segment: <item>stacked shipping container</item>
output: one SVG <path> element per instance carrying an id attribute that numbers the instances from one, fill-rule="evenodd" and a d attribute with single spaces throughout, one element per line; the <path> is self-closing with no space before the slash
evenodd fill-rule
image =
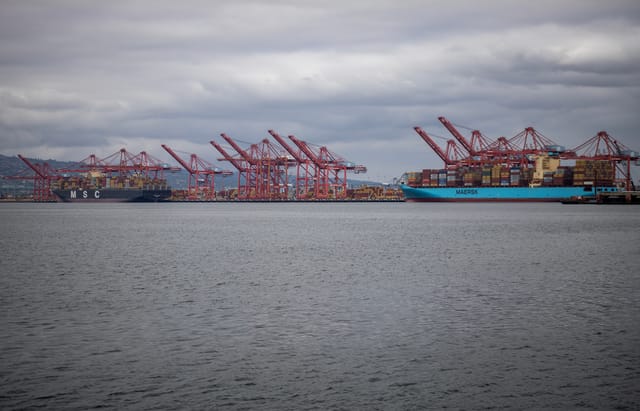
<path id="1" fill-rule="evenodd" d="M 546 186 L 578 186 L 583 185 L 614 186 L 614 165 L 608 160 L 588 160 L 580 159 L 575 161 L 575 165 L 561 165 L 557 162 L 551 162 L 542 158 L 542 173 L 536 174 L 534 167 L 508 167 L 504 165 L 487 165 L 475 167 L 465 166 L 447 169 L 425 169 L 420 172 L 411 172 L 406 174 L 407 184 L 412 187 L 509 187 L 529 186 L 531 184 Z M 543 168 L 551 166 L 550 170 Z"/>
<path id="2" fill-rule="evenodd" d="M 76 189 L 141 189 L 164 190 L 168 189 L 167 182 L 163 179 L 151 178 L 147 176 L 125 176 L 107 177 L 103 175 L 97 175 L 89 173 L 87 175 L 81 176 L 66 176 L 52 182 L 52 189 L 59 189 L 63 190 Z"/>

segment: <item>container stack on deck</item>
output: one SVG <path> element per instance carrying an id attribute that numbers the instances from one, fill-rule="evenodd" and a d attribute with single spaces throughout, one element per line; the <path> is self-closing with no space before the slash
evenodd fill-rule
<path id="1" fill-rule="evenodd" d="M 420 172 L 406 172 L 406 185 L 413 187 L 524 187 L 532 185 L 551 187 L 558 187 L 574 185 L 596 184 L 600 186 L 614 186 L 614 168 L 611 162 L 606 160 L 590 160 L 582 159 L 574 161 L 576 165 L 561 165 L 553 166 L 543 158 L 538 158 L 538 164 L 542 164 L 539 170 L 531 166 L 519 167 L 501 165 L 469 166 L 450 167 L 445 169 L 424 169 Z"/>
<path id="2" fill-rule="evenodd" d="M 83 175 L 64 176 L 53 181 L 51 185 L 51 189 L 68 190 L 89 189 L 91 190 L 98 189 L 147 189 L 151 190 L 160 189 L 164 190 L 168 188 L 166 180 L 158 178 L 152 178 L 148 176 L 142 175 L 123 176 L 111 177 L 106 174 L 97 172 L 91 172 Z"/>

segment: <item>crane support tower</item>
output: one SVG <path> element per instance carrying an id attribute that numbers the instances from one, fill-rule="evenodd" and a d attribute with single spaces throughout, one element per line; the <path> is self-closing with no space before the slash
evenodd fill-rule
<path id="1" fill-rule="evenodd" d="M 257 189 L 256 189 L 258 182 L 257 171 L 258 165 L 256 161 L 230 137 L 224 133 L 219 134 L 235 151 L 243 161 L 244 167 L 243 173 L 244 177 L 244 189 L 239 191 L 239 199 L 250 200 L 256 199 L 257 195 Z M 242 190 L 242 196 L 240 193 Z"/>
<path id="2" fill-rule="evenodd" d="M 231 165 L 235 167 L 238 172 L 238 180 L 237 185 L 238 189 L 237 194 L 237 198 L 241 200 L 245 200 L 249 199 L 249 180 L 247 177 L 250 172 L 250 165 L 242 158 L 234 157 L 229 153 L 218 143 L 212 140 L 209 142 L 223 157 L 218 159 L 220 161 L 228 161 Z"/>
<path id="3" fill-rule="evenodd" d="M 316 180 L 315 189 L 315 199 L 327 199 L 333 196 L 336 198 L 342 198 L 342 193 L 346 193 L 346 168 L 340 169 L 340 167 L 333 167 L 322 158 L 322 153 L 317 153 L 311 150 L 310 146 L 306 142 L 297 139 L 293 134 L 288 137 L 314 164 L 315 168 L 315 176 Z M 338 190 L 331 190 L 335 188 Z M 342 170 L 343 176 L 341 174 Z"/>
<path id="4" fill-rule="evenodd" d="M 286 142 L 286 140 L 273 130 L 268 130 L 269 134 L 292 156 L 295 161 L 296 171 L 295 189 L 293 196 L 294 199 L 312 199 L 316 190 L 315 186 L 316 178 L 315 172 L 316 170 L 314 164 L 309 157 L 306 156 L 302 150 L 296 149 Z"/>
<path id="5" fill-rule="evenodd" d="M 166 151 L 189 173 L 188 184 L 187 199 L 191 201 L 211 201 L 216 200 L 215 177 L 217 175 L 227 176 L 232 174 L 232 171 L 223 170 L 214 166 L 210 163 L 194 154 L 190 154 L 189 162 L 186 161 L 167 145 L 161 144 L 162 148 Z"/>
<path id="6" fill-rule="evenodd" d="M 267 138 L 256 144 L 251 144 L 248 149 L 244 149 L 233 139 L 224 133 L 221 133 L 221 137 L 237 152 L 238 156 L 232 156 L 218 144 L 213 141 L 211 143 L 223 156 L 223 160 L 230 161 L 239 171 L 238 188 L 239 186 L 238 198 L 245 200 L 268 201 L 280 201 L 289 199 L 289 167 L 296 165 L 295 159 L 289 157 L 285 151 L 271 143 Z"/>
<path id="7" fill-rule="evenodd" d="M 18 157 L 21 160 L 35 173 L 33 177 L 28 177 L 29 179 L 33 178 L 34 183 L 33 194 L 33 200 L 37 202 L 46 202 L 55 201 L 55 196 L 51 190 L 51 181 L 57 178 L 55 171 L 50 167 L 48 163 L 33 163 L 25 157 L 19 154 Z"/>
<path id="8" fill-rule="evenodd" d="M 315 199 L 344 199 L 347 195 L 347 171 L 352 171 L 355 173 L 363 173 L 367 171 L 365 166 L 356 164 L 348 161 L 336 154 L 332 152 L 325 146 L 318 147 L 297 138 L 293 135 L 289 135 L 289 139 L 312 161 L 315 167 Z"/>
<path id="9" fill-rule="evenodd" d="M 584 160 L 585 159 L 597 160 L 611 163 L 615 171 L 615 182 L 624 186 L 627 191 L 633 191 L 636 189 L 633 184 L 631 173 L 631 164 L 640 165 L 640 153 L 627 147 L 612 137 L 605 131 L 600 131 L 594 136 L 575 148 L 569 151 L 567 157 Z M 593 176 L 597 179 L 597 174 Z"/>

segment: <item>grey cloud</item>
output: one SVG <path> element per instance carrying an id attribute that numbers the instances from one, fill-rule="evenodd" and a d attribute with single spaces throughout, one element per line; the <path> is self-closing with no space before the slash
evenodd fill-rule
<path id="1" fill-rule="evenodd" d="M 445 134 L 435 117 L 442 114 L 492 135 L 508 135 L 534 123 L 546 133 L 573 141 L 609 127 L 627 145 L 639 148 L 637 111 L 640 104 L 639 46 L 640 8 L 632 1 L 540 1 L 534 3 L 445 1 L 331 1 L 304 3 L 295 1 L 179 2 L 174 1 L 87 3 L 71 1 L 6 3 L 0 16 L 0 151 L 7 154 L 67 147 L 66 153 L 112 148 L 115 143 L 152 144 L 162 140 L 177 148 L 203 145 L 223 131 L 245 140 L 264 138 L 269 127 L 319 143 L 333 143 L 355 162 L 367 163 L 366 155 L 376 164 L 367 164 L 374 174 L 398 174 L 406 169 L 431 166 L 432 156 L 410 127 L 419 124 Z M 374 153 L 373 146 L 389 151 L 387 162 L 381 153 Z"/>

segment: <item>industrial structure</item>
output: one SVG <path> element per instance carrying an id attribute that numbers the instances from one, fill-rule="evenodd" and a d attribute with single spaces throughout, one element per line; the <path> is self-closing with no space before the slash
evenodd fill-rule
<path id="1" fill-rule="evenodd" d="M 293 193 L 293 197 L 297 199 L 306 199 L 313 198 L 317 192 L 316 187 L 316 167 L 312 161 L 299 148 L 291 146 L 286 140 L 273 130 L 268 131 L 271 135 L 292 157 L 295 161 L 295 185 Z"/>
<path id="2" fill-rule="evenodd" d="M 170 154 L 188 173 L 188 186 L 185 199 L 192 201 L 212 201 L 216 199 L 215 180 L 215 175 L 230 176 L 234 172 L 227 170 L 223 170 L 208 162 L 195 154 L 189 154 L 189 163 L 185 160 L 175 151 L 165 144 L 161 144 L 162 148 Z"/>
<path id="3" fill-rule="evenodd" d="M 344 199 L 347 195 L 347 171 L 352 171 L 355 173 L 363 173 L 367 171 L 366 167 L 346 160 L 330 150 L 325 146 L 317 146 L 297 138 L 293 134 L 288 137 L 312 163 L 314 166 L 314 181 L 315 197 L 318 199 Z"/>
<path id="4" fill-rule="evenodd" d="M 158 201 L 170 198 L 171 192 L 164 178 L 164 171 L 176 171 L 180 169 L 161 162 L 144 151 L 134 155 L 123 148 L 117 152 L 104 158 L 98 158 L 94 153 L 69 167 L 54 169 L 45 163 L 41 164 L 33 163 L 21 155 L 17 155 L 29 168 L 35 172 L 34 183 L 33 200 L 38 202 L 59 200 L 66 201 Z"/>
<path id="5" fill-rule="evenodd" d="M 55 201 L 55 196 L 51 190 L 51 181 L 55 180 L 54 175 L 54 171 L 47 162 L 41 163 L 33 163 L 26 158 L 19 154 L 18 156 L 35 174 L 31 176 L 25 175 L 21 175 L 9 177 L 9 178 L 26 179 L 33 180 L 34 184 L 33 189 L 33 200 L 37 202 L 44 202 Z"/>
<path id="6" fill-rule="evenodd" d="M 252 144 L 246 149 L 241 148 L 239 144 L 225 133 L 221 133 L 221 137 L 237 152 L 236 156 L 231 155 L 218 144 L 213 141 L 210 142 L 224 157 L 218 160 L 231 162 L 238 171 L 238 200 L 257 200 L 268 201 L 289 199 L 288 169 L 295 164 L 295 160 L 289 158 L 283 149 L 272 144 L 269 140 L 265 139 L 256 144 Z"/>
<path id="7" fill-rule="evenodd" d="M 37 163 L 19 155 L 33 175 L 20 174 L 9 178 L 33 179 L 33 201 L 163 201 L 168 199 L 191 201 L 370 201 L 374 200 L 397 201 L 401 196 L 400 191 L 381 187 L 348 187 L 347 174 L 367 172 L 366 167 L 347 160 L 324 146 L 315 145 L 290 134 L 285 138 L 272 129 L 267 132 L 274 139 L 263 138 L 257 143 L 243 143 L 221 132 L 222 142 L 209 141 L 221 156 L 218 160 L 230 163 L 237 176 L 237 187 L 220 193 L 215 186 L 215 177 L 234 175 L 232 171 L 218 167 L 195 154 L 184 155 L 165 144 L 160 146 L 188 172 L 187 191 L 171 190 L 163 176 L 166 171 L 176 172 L 181 169 L 158 160 L 144 151 L 133 155 L 124 148 L 102 159 L 92 155 L 68 167 L 55 169 L 46 163 Z M 400 184 L 405 197 L 408 201 L 548 201 L 565 200 L 569 197 L 597 196 L 599 192 L 612 194 L 609 198 L 617 198 L 616 192 L 632 193 L 635 189 L 631 177 L 631 165 L 640 165 L 640 155 L 602 131 L 573 149 L 567 149 L 530 127 L 510 138 L 502 137 L 492 140 L 477 130 L 470 130 L 470 138 L 465 137 L 452 122 L 441 116 L 438 120 L 452 135 L 443 149 L 421 126 L 413 129 L 443 161 L 443 167 L 405 173 Z"/>
<path id="8" fill-rule="evenodd" d="M 217 160 L 230 163 L 237 172 L 237 189 L 227 191 L 222 195 L 215 188 L 215 176 L 233 176 L 233 171 L 222 169 L 194 154 L 181 153 L 165 144 L 160 145 L 188 174 L 186 191 L 170 189 L 163 175 L 165 171 L 180 171 L 180 167 L 171 166 L 151 156 L 143 151 L 135 155 L 124 149 L 104 158 L 100 158 L 94 154 L 68 167 L 55 169 L 44 163 L 33 162 L 20 155 L 19 157 L 35 175 L 14 176 L 20 178 L 34 179 L 33 201 L 163 201 L 169 199 L 187 201 L 216 201 L 225 200 L 248 201 L 315 201 L 356 199 L 361 200 L 399 200 L 399 191 L 372 189 L 347 189 L 347 172 L 361 173 L 366 171 L 366 167 L 350 162 L 323 146 L 317 146 L 299 139 L 292 135 L 286 140 L 272 130 L 268 131 L 275 141 L 264 138 L 255 144 L 241 143 L 224 133 L 219 134 L 223 140 L 222 144 L 212 140 L 210 144 L 223 156 Z"/>
<path id="9" fill-rule="evenodd" d="M 224 133 L 220 135 L 234 150 L 235 154 L 230 153 L 218 143 L 214 141 L 209 142 L 224 156 L 219 161 L 229 161 L 238 171 L 238 199 L 243 200 L 277 201 L 288 200 L 339 200 L 347 198 L 347 170 L 357 173 L 366 172 L 366 167 L 348 161 L 331 151 L 326 146 L 318 147 L 290 135 L 289 139 L 295 146 L 291 145 L 275 131 L 269 129 L 269 134 L 277 141 L 277 145 L 265 139 L 244 149 L 233 139 Z M 291 176 L 289 171 L 295 167 L 295 177 Z M 294 179 L 292 185 L 290 177 Z"/>
<path id="10" fill-rule="evenodd" d="M 443 168 L 405 173 L 403 190 L 408 200 L 419 201 L 553 201 L 572 196 L 596 196 L 598 192 L 635 191 L 631 176 L 631 165 L 639 163 L 640 155 L 602 131 L 574 149 L 567 149 L 530 127 L 510 138 L 500 137 L 493 141 L 486 137 L 479 130 L 472 130 L 470 141 L 459 132 L 455 125 L 442 116 L 439 120 L 454 138 L 447 141 L 446 149 L 442 149 L 431 136 L 420 127 L 413 128 L 418 134 L 444 162 Z"/>

